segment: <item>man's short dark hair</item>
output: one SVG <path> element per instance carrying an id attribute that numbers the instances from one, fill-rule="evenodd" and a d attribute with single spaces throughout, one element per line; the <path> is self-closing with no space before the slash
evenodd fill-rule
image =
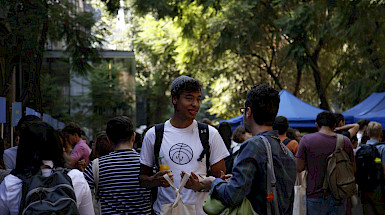
<path id="1" fill-rule="evenodd" d="M 340 113 L 334 113 L 334 115 L 336 119 L 336 125 L 338 125 L 341 121 L 344 122 L 345 120 L 344 116 Z"/>
<path id="2" fill-rule="evenodd" d="M 336 119 L 335 114 L 332 113 L 328 111 L 323 111 L 317 115 L 316 122 L 320 128 L 323 126 L 327 126 L 331 128 L 334 128 L 336 125 Z"/>
<path id="3" fill-rule="evenodd" d="M 357 123 L 359 126 L 359 130 L 362 130 L 366 125 L 367 127 L 370 121 L 366 119 L 361 119 L 357 121 Z"/>
<path id="4" fill-rule="evenodd" d="M 74 122 L 71 122 L 67 124 L 62 130 L 63 133 L 72 134 L 70 135 L 78 134 L 79 137 L 81 137 L 82 131 L 79 125 Z"/>
<path id="5" fill-rule="evenodd" d="M 280 136 L 281 135 L 282 135 L 286 133 L 289 127 L 289 123 L 287 118 L 283 116 L 277 116 L 273 124 L 273 130 L 277 130 Z"/>
<path id="6" fill-rule="evenodd" d="M 118 116 L 113 118 L 107 122 L 106 132 L 109 139 L 113 145 L 116 145 L 120 143 L 130 141 L 134 131 L 133 125 L 130 119 L 126 116 Z"/>
<path id="7" fill-rule="evenodd" d="M 255 121 L 259 125 L 263 125 L 272 126 L 278 112 L 279 107 L 280 99 L 278 91 L 266 85 L 260 84 L 261 85 L 256 85 L 249 90 L 246 98 L 245 107 L 250 107 Z"/>
<path id="8" fill-rule="evenodd" d="M 202 84 L 197 80 L 188 76 L 182 75 L 175 79 L 171 85 L 171 94 L 172 98 L 176 97 L 177 98 L 184 92 L 200 92 L 202 88 Z"/>

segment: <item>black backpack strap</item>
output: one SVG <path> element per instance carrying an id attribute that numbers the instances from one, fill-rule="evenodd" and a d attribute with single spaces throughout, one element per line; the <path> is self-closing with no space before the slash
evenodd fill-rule
<path id="1" fill-rule="evenodd" d="M 288 138 L 286 138 L 282 143 L 286 146 L 291 140 L 292 142 L 292 139 Z"/>
<path id="2" fill-rule="evenodd" d="M 203 145 L 203 150 L 199 157 L 198 161 L 202 161 L 203 158 L 206 153 L 206 167 L 208 172 L 209 172 L 210 164 L 210 154 L 209 135 L 209 129 L 207 124 L 202 123 L 198 122 L 198 128 L 199 136 L 201 141 L 202 147 Z"/>
<path id="3" fill-rule="evenodd" d="M 164 123 L 160 123 L 155 125 L 155 142 L 154 147 L 155 163 L 155 167 L 158 173 L 159 169 L 159 163 L 158 159 L 162 142 L 163 138 L 164 128 Z"/>

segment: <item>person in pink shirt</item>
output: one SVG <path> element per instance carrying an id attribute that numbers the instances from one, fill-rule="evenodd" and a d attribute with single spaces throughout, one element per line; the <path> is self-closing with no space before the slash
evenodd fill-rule
<path id="1" fill-rule="evenodd" d="M 65 127 L 62 131 L 67 141 L 73 146 L 73 149 L 69 156 L 65 151 L 63 155 L 66 161 L 67 167 L 79 169 L 79 170 L 84 171 L 84 167 L 88 166 L 89 160 L 89 155 L 91 154 L 91 150 L 89 146 L 87 145 L 86 141 L 81 138 L 81 128 L 76 123 L 72 122 L 65 126 Z"/>

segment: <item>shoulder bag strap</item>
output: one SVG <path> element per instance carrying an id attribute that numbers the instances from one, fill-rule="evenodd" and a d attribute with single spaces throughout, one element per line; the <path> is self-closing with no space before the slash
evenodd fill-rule
<path id="1" fill-rule="evenodd" d="M 328 198 L 327 197 L 329 191 L 328 190 L 329 178 L 328 171 L 326 171 L 323 183 L 324 198 Z M 337 134 L 337 140 L 335 150 L 332 152 L 334 153 L 339 149 L 343 150 L 344 146 L 343 135 L 341 134 Z M 329 163 L 325 164 L 328 165 L 328 164 Z"/>
<path id="2" fill-rule="evenodd" d="M 160 123 L 162 124 L 156 124 L 155 127 L 155 142 L 154 147 L 155 163 L 155 167 L 158 172 L 159 170 L 159 163 L 158 159 L 162 142 L 163 140 L 164 127 L 164 123 Z"/>
<path id="3" fill-rule="evenodd" d="M 99 174 L 99 165 L 98 158 L 97 158 L 93 160 L 92 165 L 93 174 L 95 187 L 95 193 L 96 195 L 98 194 L 98 190 Z"/>
<path id="4" fill-rule="evenodd" d="M 266 197 L 271 197 L 272 194 L 273 196 L 273 201 L 274 205 L 275 215 L 279 215 L 279 210 L 277 197 L 276 186 L 276 177 L 275 177 L 273 161 L 272 157 L 271 146 L 269 142 L 266 137 L 262 136 L 260 136 L 263 141 L 265 147 L 267 152 L 267 157 L 268 161 L 267 166 L 267 192 L 268 196 Z M 272 214 L 272 211 L 270 202 L 268 199 L 267 204 L 267 214 L 270 215 Z"/>

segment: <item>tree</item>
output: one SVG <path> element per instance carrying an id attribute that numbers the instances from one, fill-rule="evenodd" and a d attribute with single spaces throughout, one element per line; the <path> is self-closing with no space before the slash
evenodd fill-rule
<path id="1" fill-rule="evenodd" d="M 169 87 L 174 79 L 179 76 L 179 72 L 175 64 L 175 47 L 178 36 L 178 29 L 173 25 L 171 20 L 157 21 L 152 16 L 147 16 L 139 21 L 141 27 L 134 41 L 138 72 L 137 77 L 137 94 L 145 96 L 147 121 L 149 123 L 159 123 L 168 118 L 171 112 L 170 105 L 171 104 L 170 95 L 168 91 Z"/>
<path id="2" fill-rule="evenodd" d="M 122 65 L 104 61 L 94 69 L 92 73 L 90 73 L 90 95 L 87 96 L 92 100 L 90 109 L 92 113 L 89 120 L 88 126 L 95 131 L 105 130 L 105 126 L 111 118 L 117 115 L 127 115 L 131 107 L 127 104 L 133 103 L 133 97 L 132 97 L 129 84 L 123 80 Z"/>
<path id="3" fill-rule="evenodd" d="M 40 71 L 46 44 L 48 41 L 55 42 L 63 42 L 65 45 L 65 51 L 71 59 L 71 64 L 72 70 L 80 74 L 85 74 L 91 67 L 89 62 L 97 60 L 98 54 L 96 47 L 101 43 L 102 39 L 90 33 L 91 28 L 95 22 L 91 12 L 83 11 L 85 12 L 78 11 L 72 0 L 63 0 L 59 1 L 51 0 L 42 1 L 38 0 L 21 0 L 17 1 L 11 0 L 0 0 L 0 6 L 3 16 L 0 21 L 1 31 L 0 39 L 1 43 L 0 52 L 1 61 L 2 59 L 0 96 L 5 96 L 9 93 L 11 85 L 11 79 L 16 69 L 21 69 L 22 79 L 22 92 L 17 100 L 22 101 L 24 106 L 28 106 L 42 112 L 42 106 L 40 84 Z"/>
<path id="4" fill-rule="evenodd" d="M 383 52 L 384 42 L 383 14 L 385 9 L 382 1 L 323 1 L 319 0 L 309 1 L 299 1 L 281 0 L 275 1 L 221 0 L 178 1 L 162 0 L 131 0 L 138 15 L 150 15 L 160 23 L 167 21 L 172 28 L 177 28 L 178 35 L 171 51 L 173 58 L 167 61 L 162 61 L 182 73 L 192 73 L 211 87 L 206 100 L 213 105 L 210 111 L 220 117 L 230 117 L 238 114 L 237 108 L 243 104 L 245 91 L 257 83 L 265 83 L 280 89 L 287 89 L 302 99 L 324 109 L 342 110 L 362 100 L 372 92 L 384 90 Z M 148 27 L 145 23 L 141 23 L 140 32 Z M 159 44 L 148 42 L 148 49 Z M 155 40 L 160 40 L 165 35 L 157 34 Z M 147 36 L 144 34 L 138 34 L 138 38 Z M 160 67 L 163 73 L 168 72 Z"/>

